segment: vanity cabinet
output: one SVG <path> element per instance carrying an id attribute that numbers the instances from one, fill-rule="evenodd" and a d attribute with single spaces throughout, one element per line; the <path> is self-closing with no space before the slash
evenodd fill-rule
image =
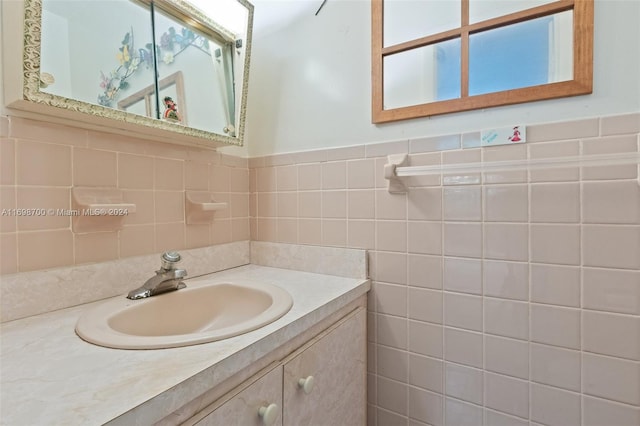
<path id="1" fill-rule="evenodd" d="M 361 306 L 299 348 L 246 381 L 186 421 L 183 425 L 214 426 L 248 426 L 273 425 L 277 426 L 354 425 L 363 426 L 366 422 L 366 309 Z"/>

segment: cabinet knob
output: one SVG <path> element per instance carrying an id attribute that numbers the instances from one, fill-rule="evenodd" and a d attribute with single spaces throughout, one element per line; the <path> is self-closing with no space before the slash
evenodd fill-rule
<path id="1" fill-rule="evenodd" d="M 260 407 L 258 413 L 261 418 L 264 425 L 268 426 L 273 425 L 276 421 L 278 417 L 279 411 L 279 407 L 276 403 L 272 403 L 265 407 L 265 406 Z"/>
<path id="2" fill-rule="evenodd" d="M 299 379 L 298 382 L 299 387 L 303 389 L 303 390 L 306 394 L 310 394 L 312 392 L 314 385 L 314 380 L 315 380 L 313 376 L 307 376 L 309 377 Z"/>

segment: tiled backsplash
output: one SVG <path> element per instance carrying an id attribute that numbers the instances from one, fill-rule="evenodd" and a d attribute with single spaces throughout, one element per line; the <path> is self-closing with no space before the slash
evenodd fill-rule
<path id="1" fill-rule="evenodd" d="M 4 274 L 107 261 L 161 252 L 170 249 L 189 249 L 249 239 L 248 160 L 224 155 L 210 150 L 153 142 L 20 118 L 0 117 L 3 131 L 0 140 L 1 181 L 0 205 L 2 209 L 71 209 L 71 188 L 75 186 L 114 188 L 123 190 L 125 202 L 136 204 L 136 212 L 127 216 L 121 231 L 74 234 L 71 229 L 71 217 L 56 214 L 40 216 L 17 216 L 4 213 L 0 218 L 1 246 L 0 273 Z M 186 225 L 184 215 L 184 190 L 202 190 L 214 193 L 218 201 L 229 203 L 228 209 L 217 212 L 213 224 Z"/>
<path id="2" fill-rule="evenodd" d="M 71 208 L 71 186 L 117 187 L 125 191 L 125 201 L 137 204 L 137 214 L 128 216 L 123 231 L 73 235 L 70 217 L 1 217 L 1 274 L 93 263 L 160 252 L 169 248 L 182 249 L 250 239 L 259 241 L 369 249 L 373 284 L 369 306 L 369 420 L 371 425 L 589 425 L 628 426 L 640 424 L 640 191 L 637 165 L 406 178 L 410 188 L 406 194 L 388 194 L 382 170 L 388 154 L 409 152 L 411 166 L 639 151 L 640 114 L 527 126 L 527 144 L 477 149 L 478 133 L 397 141 L 242 160 L 205 150 L 144 141 L 22 119 L 0 117 L 1 208 Z M 212 225 L 185 225 L 183 190 L 208 190 L 231 207 L 217 214 Z"/>
<path id="3" fill-rule="evenodd" d="M 538 425 L 606 425 L 629 426 L 640 424 L 640 187 L 637 180 L 638 166 L 575 168 L 452 176 L 425 176 L 406 178 L 410 188 L 406 194 L 388 194 L 382 172 L 388 153 L 410 153 L 411 166 L 627 152 L 639 152 L 640 114 L 527 127 L 528 144 L 498 147 L 461 149 L 473 145 L 479 134 L 456 135 L 249 159 L 251 231 L 252 240 L 371 249 L 373 287 L 369 307 L 369 419 L 371 425 Z"/>

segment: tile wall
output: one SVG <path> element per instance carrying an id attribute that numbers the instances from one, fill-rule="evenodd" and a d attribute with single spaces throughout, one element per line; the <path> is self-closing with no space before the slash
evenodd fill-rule
<path id="1" fill-rule="evenodd" d="M 578 168 L 471 175 L 406 178 L 411 188 L 406 194 L 388 194 L 382 170 L 387 154 L 410 152 L 411 166 L 639 151 L 640 114 L 635 114 L 527 127 L 528 144 L 487 148 L 460 149 L 476 146 L 480 135 L 475 133 L 249 159 L 251 234 L 253 240 L 369 249 L 374 283 L 369 305 L 369 425 L 575 425 L 630 426 L 640 424 L 640 190 L 637 166 Z"/>
<path id="2" fill-rule="evenodd" d="M 92 263 L 162 252 L 169 249 L 187 249 L 249 239 L 249 205 L 247 160 L 220 154 L 214 151 L 148 141 L 19 118 L 0 117 L 0 209 L 8 210 L 0 217 L 0 273 L 5 274 Z M 115 188 L 123 189 L 125 202 L 137 204 L 137 212 L 126 217 L 123 230 L 110 232 L 72 233 L 70 216 L 49 215 L 34 217 L 16 216 L 8 211 L 15 209 L 71 209 L 71 190 L 73 186 Z M 228 202 L 230 208 L 216 213 L 215 221 L 209 225 L 186 225 L 184 217 L 184 190 L 200 190 L 214 193 L 217 201 Z"/>

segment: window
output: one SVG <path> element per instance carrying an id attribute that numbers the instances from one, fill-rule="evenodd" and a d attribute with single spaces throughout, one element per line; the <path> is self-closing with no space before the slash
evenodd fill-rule
<path id="1" fill-rule="evenodd" d="M 418 117 L 592 93 L 593 0 L 510 0 L 372 0 L 372 65 L 373 123 L 380 123 Z"/>

